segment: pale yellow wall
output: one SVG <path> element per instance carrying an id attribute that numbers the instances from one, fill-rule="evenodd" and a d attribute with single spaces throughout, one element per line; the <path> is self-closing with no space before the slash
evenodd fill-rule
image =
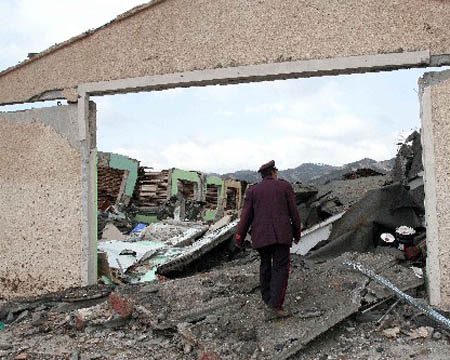
<path id="1" fill-rule="evenodd" d="M 242 186 L 240 181 L 238 181 L 231 179 L 226 179 L 224 182 L 225 187 L 224 194 L 225 201 L 226 203 L 227 193 L 227 189 L 230 188 L 235 188 L 237 191 L 237 208 L 236 210 L 240 209 L 241 205 L 242 197 Z"/>
<path id="2" fill-rule="evenodd" d="M 113 23 L 93 33 L 71 42 L 10 72 L 0 75 L 0 103 L 23 102 L 46 91 L 74 87 L 81 83 L 225 67 L 358 55 L 368 55 L 407 51 L 430 50 L 432 54 L 450 54 L 450 1 L 396 0 L 285 0 L 281 1 L 255 0 L 164 0 Z"/>
<path id="3" fill-rule="evenodd" d="M 422 116 L 422 125 L 424 129 L 425 144 L 424 149 L 425 171 L 425 197 L 427 225 L 427 237 L 428 253 L 427 266 L 431 299 L 432 304 L 450 311 L 450 203 L 449 199 L 450 187 L 450 70 L 441 73 L 425 75 L 426 92 L 422 99 L 422 105 L 425 105 L 425 112 Z"/>
<path id="4" fill-rule="evenodd" d="M 0 281 L 0 296 L 6 298 L 35 295 L 67 288 L 82 285 L 82 253 L 81 204 L 82 199 L 81 180 L 81 151 L 74 137 L 78 138 L 77 116 L 76 105 L 14 113 L 0 113 Z M 58 131 L 57 127 L 65 127 L 64 131 Z"/>

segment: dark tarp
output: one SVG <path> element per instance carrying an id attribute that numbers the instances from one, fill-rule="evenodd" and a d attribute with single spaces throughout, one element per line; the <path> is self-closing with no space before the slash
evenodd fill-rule
<path id="1" fill-rule="evenodd" d="M 416 202 L 405 186 L 399 184 L 395 184 L 381 188 L 369 191 L 359 202 L 354 205 L 345 213 L 343 217 L 334 223 L 332 229 L 329 240 L 326 244 L 309 255 L 310 258 L 326 258 L 335 257 L 346 252 L 366 252 L 374 249 L 379 236 L 381 232 L 389 232 L 394 233 L 396 228 L 403 225 L 415 228 L 422 226 L 419 216 L 424 213 L 423 207 Z"/>

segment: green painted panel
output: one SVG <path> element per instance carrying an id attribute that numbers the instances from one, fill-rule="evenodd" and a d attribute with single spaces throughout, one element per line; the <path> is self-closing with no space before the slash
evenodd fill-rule
<path id="1" fill-rule="evenodd" d="M 200 178 L 198 174 L 199 173 L 175 169 L 172 172 L 172 179 L 171 196 L 179 194 L 178 193 L 178 180 L 185 180 L 197 183 L 197 184 L 200 183 Z"/>
<path id="2" fill-rule="evenodd" d="M 114 169 L 125 170 L 129 171 L 127 182 L 125 188 L 125 194 L 130 197 L 134 194 L 133 193 L 137 179 L 138 175 L 138 162 L 127 157 L 122 155 L 111 153 L 110 156 L 110 162 L 109 166 Z"/>
<path id="3" fill-rule="evenodd" d="M 207 209 L 205 213 L 204 218 L 205 221 L 214 221 L 217 213 L 217 210 L 213 210 Z"/>
<path id="4" fill-rule="evenodd" d="M 224 193 L 224 186 L 225 188 L 224 180 L 221 179 L 221 178 L 214 176 L 209 176 L 211 177 L 207 177 L 207 185 L 216 185 L 220 186 L 219 198 L 222 198 Z"/>
<path id="5" fill-rule="evenodd" d="M 151 224 L 159 222 L 158 218 L 157 220 L 157 215 L 142 215 L 138 214 L 135 216 L 135 220 L 141 223 Z"/>

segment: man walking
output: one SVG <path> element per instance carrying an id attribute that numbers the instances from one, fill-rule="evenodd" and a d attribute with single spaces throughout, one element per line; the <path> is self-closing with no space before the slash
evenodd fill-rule
<path id="1" fill-rule="evenodd" d="M 262 298 L 266 305 L 266 320 L 290 316 L 283 307 L 290 269 L 290 249 L 293 240 L 296 244 L 300 241 L 301 224 L 295 201 L 295 197 L 292 187 L 288 182 L 276 179 L 278 171 L 273 160 L 261 166 L 258 171 L 262 177 L 261 182 L 248 188 L 236 235 L 236 244 L 240 248 L 251 225 L 251 238 L 253 247 L 259 252 L 261 258 L 260 271 L 260 282 Z"/>

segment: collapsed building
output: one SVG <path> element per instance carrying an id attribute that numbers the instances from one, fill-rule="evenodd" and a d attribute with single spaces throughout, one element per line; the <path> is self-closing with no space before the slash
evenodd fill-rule
<path id="1" fill-rule="evenodd" d="M 168 218 L 180 220 L 214 222 L 223 217 L 226 212 L 236 212 L 241 208 L 243 195 L 247 184 L 238 180 L 228 179 L 224 180 L 216 176 L 212 176 L 195 171 L 187 171 L 173 168 L 168 170 L 155 171 L 151 168 L 139 166 L 139 161 L 118 154 L 98 152 L 98 208 L 100 213 L 105 211 L 111 206 L 131 214 L 136 222 L 151 224 Z"/>

